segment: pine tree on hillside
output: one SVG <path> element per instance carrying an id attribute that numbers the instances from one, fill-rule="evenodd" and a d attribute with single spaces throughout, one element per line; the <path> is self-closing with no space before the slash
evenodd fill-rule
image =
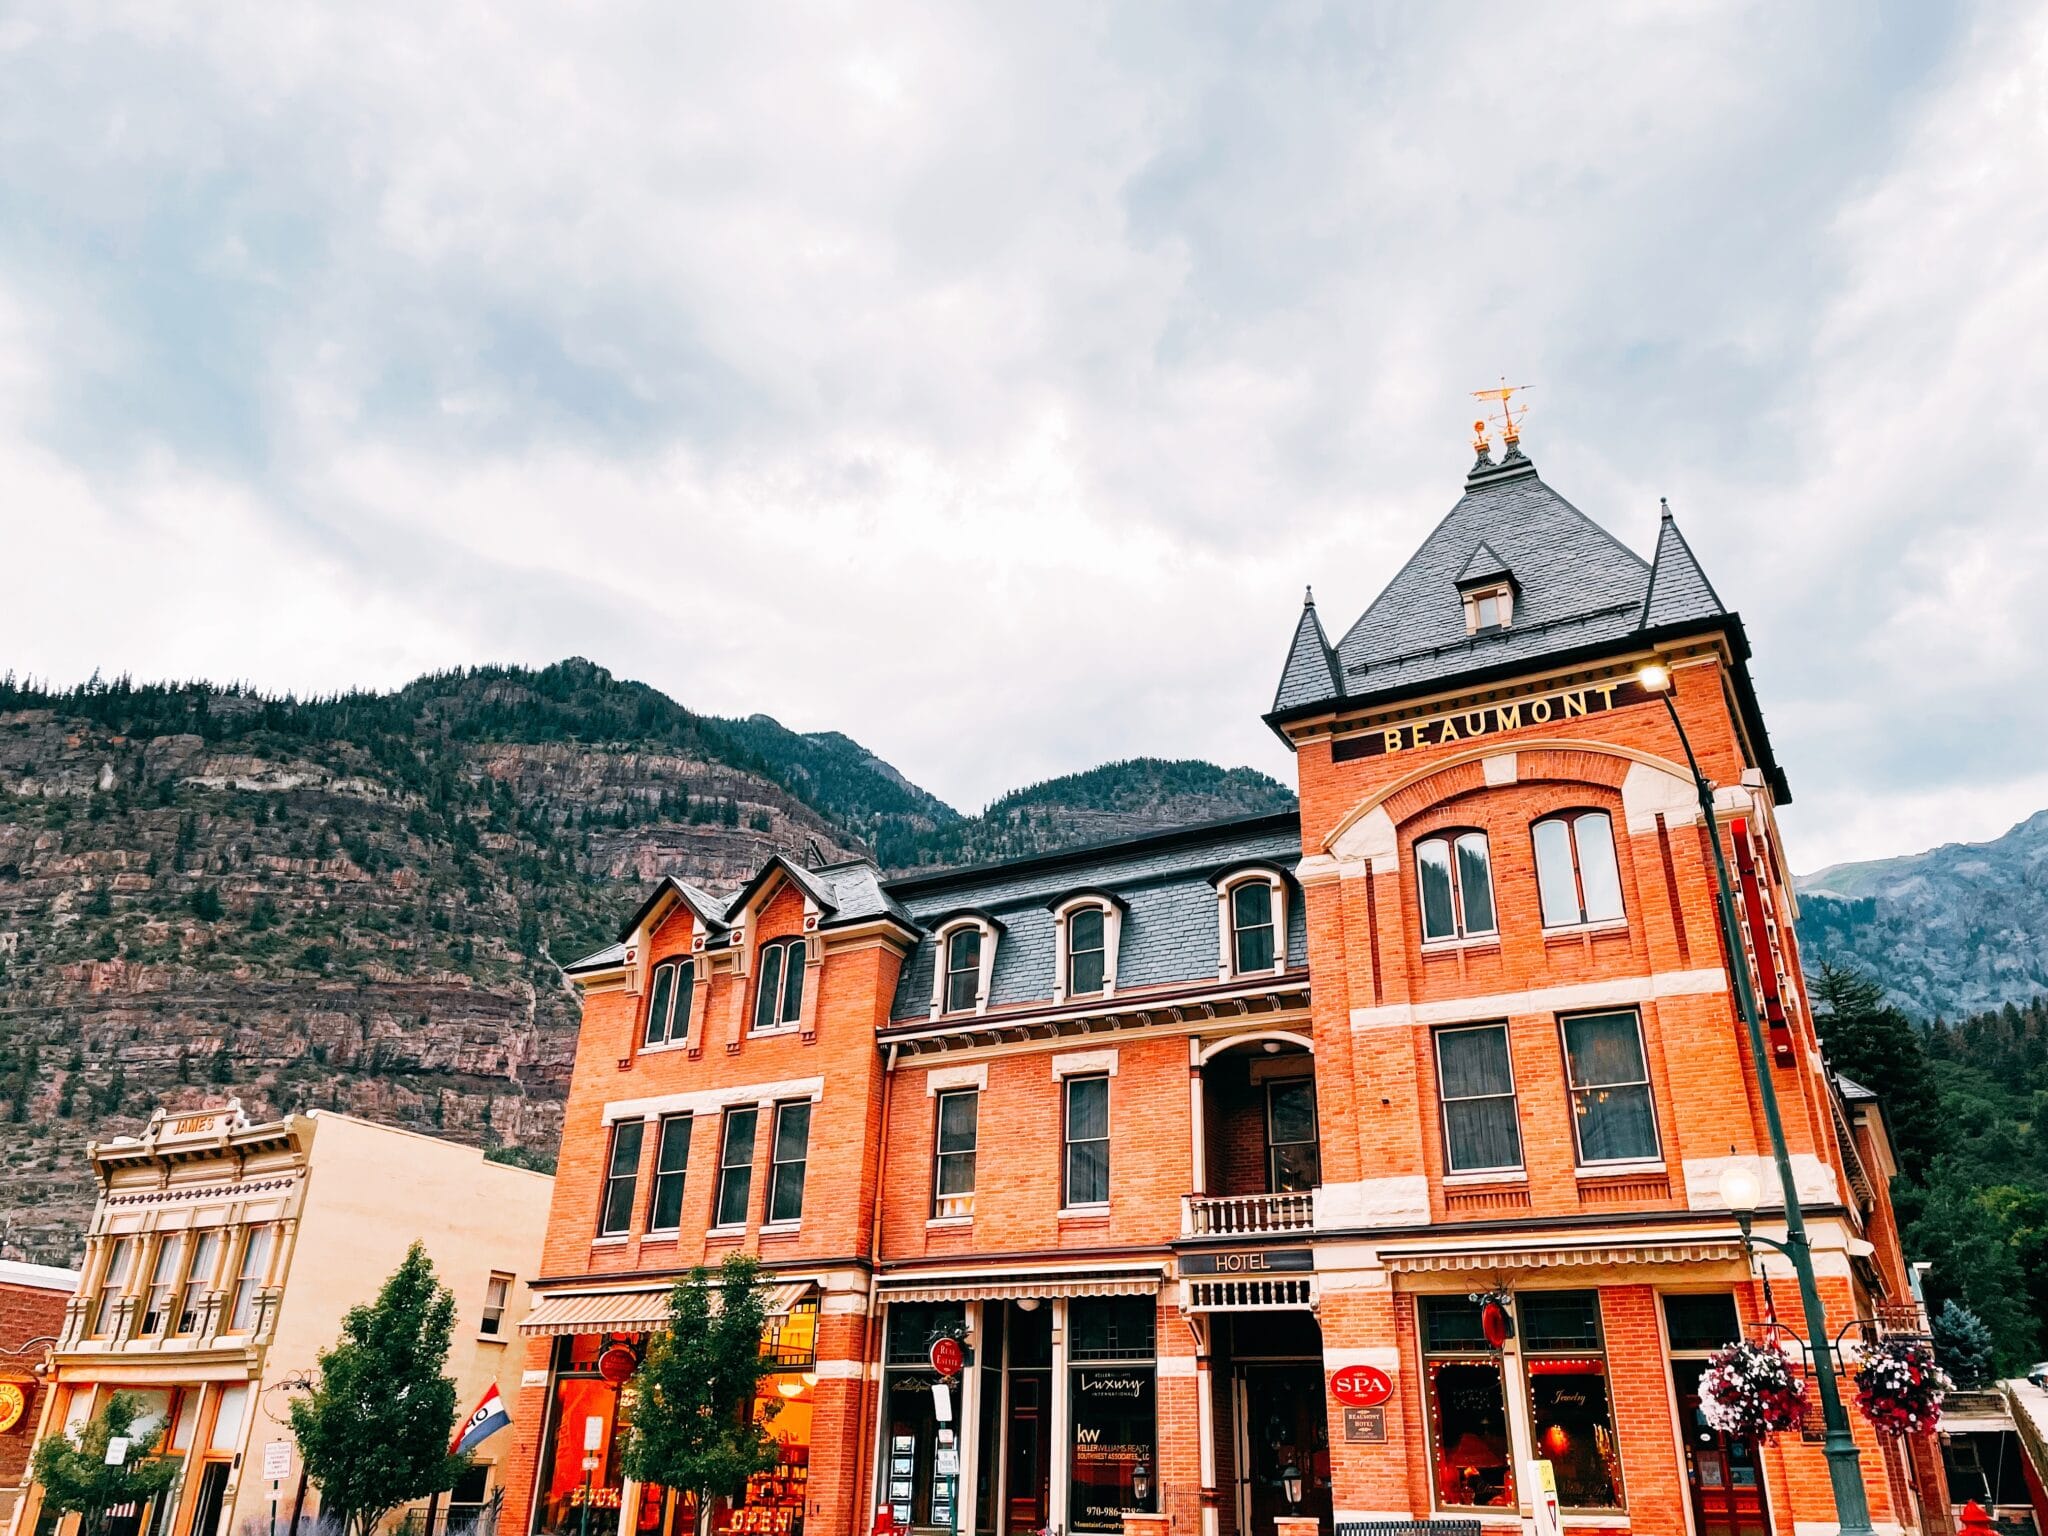
<path id="1" fill-rule="evenodd" d="M 1813 990 L 1817 1026 L 1827 1058 L 1834 1068 L 1877 1094 L 1902 1173 L 1923 1179 L 1947 1144 L 1945 1116 L 1918 1029 L 1904 1014 L 1884 1003 L 1882 987 L 1857 972 L 1823 963 Z"/>

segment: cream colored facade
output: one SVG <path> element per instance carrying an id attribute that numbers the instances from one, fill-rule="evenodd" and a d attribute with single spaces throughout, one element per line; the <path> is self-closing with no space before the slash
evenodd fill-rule
<path id="1" fill-rule="evenodd" d="M 336 1342 L 347 1309 L 371 1300 L 417 1238 L 456 1299 L 456 1324 L 449 1362 L 460 1418 L 495 1381 L 509 1404 L 516 1399 L 521 1362 L 511 1347 L 526 1307 L 526 1284 L 536 1273 L 552 1187 L 548 1176 L 487 1161 L 477 1149 L 322 1111 L 253 1125 L 233 1101 L 220 1110 L 157 1112 L 143 1136 L 118 1138 L 87 1148 L 100 1186 L 79 1288 L 52 1356 L 40 1434 L 82 1424 L 116 1389 L 143 1393 L 169 1424 L 168 1448 L 181 1462 L 180 1478 L 164 1501 L 112 1530 L 117 1536 L 269 1536 L 274 1495 L 278 1531 L 288 1524 L 301 1469 L 289 1431 L 288 1404 L 295 1385 L 311 1380 L 318 1351 Z M 512 1437 L 501 1433 L 478 1448 L 487 1476 L 464 1494 L 488 1499 Z M 40 1502 L 31 1488 L 8 1536 L 30 1536 Z M 265 1466 L 288 1454 L 289 1468 L 273 1485 Z M 304 1514 L 318 1511 L 318 1489 L 308 1488 Z"/>

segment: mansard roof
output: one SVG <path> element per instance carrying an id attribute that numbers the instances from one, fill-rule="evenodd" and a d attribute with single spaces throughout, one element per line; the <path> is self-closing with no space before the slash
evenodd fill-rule
<path id="1" fill-rule="evenodd" d="M 1111 897 L 1121 908 L 1117 969 L 1117 997 L 1144 989 L 1217 979 L 1219 945 L 1217 893 L 1210 880 L 1219 867 L 1267 864 L 1288 870 L 1301 858 L 1298 814 L 1292 810 L 1194 825 L 1085 848 L 944 872 L 912 874 L 889 881 L 889 887 L 925 934 L 904 964 L 890 1016 L 895 1023 L 928 1018 L 937 948 L 930 934 L 944 918 L 972 909 L 1002 924 L 990 985 L 990 1008 L 1051 1000 L 1057 964 L 1054 911 L 1067 897 L 1086 892 Z M 1303 903 L 1290 901 L 1287 913 L 1289 970 L 1307 966 Z"/>

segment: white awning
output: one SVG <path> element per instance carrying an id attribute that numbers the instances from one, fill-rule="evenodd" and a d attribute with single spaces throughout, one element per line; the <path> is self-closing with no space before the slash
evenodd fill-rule
<path id="1" fill-rule="evenodd" d="M 540 1295 L 518 1331 L 529 1336 L 594 1333 L 648 1333 L 667 1323 L 669 1286 L 650 1289 L 573 1291 Z M 764 1306 L 769 1317 L 786 1315 L 814 1291 L 813 1282 L 807 1280 L 764 1287 Z M 714 1312 L 721 1298 L 715 1289 L 710 1296 Z"/>
<path id="2" fill-rule="evenodd" d="M 1157 1266 L 1090 1270 L 1082 1269 L 995 1271 L 983 1268 L 972 1271 L 883 1278 L 877 1282 L 877 1298 L 886 1302 L 1000 1300 L 1155 1295 L 1162 1284 L 1163 1270 Z"/>
<path id="3" fill-rule="evenodd" d="M 1381 1259 L 1387 1269 L 1399 1273 L 1455 1272 L 1740 1261 L 1745 1257 L 1740 1240 L 1675 1238 L 1667 1240 L 1610 1240 L 1605 1242 L 1504 1244 L 1480 1247 L 1381 1249 Z"/>

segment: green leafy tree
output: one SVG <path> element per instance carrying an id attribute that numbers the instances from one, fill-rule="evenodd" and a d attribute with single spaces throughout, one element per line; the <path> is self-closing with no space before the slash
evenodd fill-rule
<path id="1" fill-rule="evenodd" d="M 452 1337 L 455 1298 L 438 1280 L 423 1246 L 416 1241 L 373 1303 L 353 1307 L 343 1320 L 340 1342 L 319 1354 L 316 1385 L 290 1405 L 291 1423 L 309 1478 L 320 1488 L 324 1514 L 354 1536 L 369 1536 L 392 1509 L 450 1488 L 468 1460 L 448 1452 L 456 1415 L 455 1383 L 443 1373 Z"/>
<path id="2" fill-rule="evenodd" d="M 1931 1323 L 1933 1345 L 1938 1360 L 1961 1388 L 1981 1387 L 1996 1377 L 1996 1345 L 1990 1330 L 1974 1312 L 1954 1300 L 1948 1300 L 1941 1308 Z"/>
<path id="3" fill-rule="evenodd" d="M 133 1394 L 116 1392 L 101 1411 L 71 1434 L 55 1433 L 38 1442 L 30 1459 L 34 1481 L 43 1488 L 45 1509 L 60 1514 L 79 1513 L 84 1532 L 96 1532 L 107 1509 L 129 1502 L 143 1503 L 163 1493 L 177 1477 L 177 1462 L 155 1454 L 162 1437 L 162 1425 L 151 1426 L 142 1434 L 133 1433 L 144 1404 Z M 111 1439 L 130 1439 L 128 1453 L 119 1465 L 108 1465 L 107 1454 Z"/>
<path id="4" fill-rule="evenodd" d="M 1993 1337 L 1997 1362 L 2001 1369 L 2018 1368 L 2033 1357 L 2036 1323 L 2026 1300 L 2026 1288 L 2017 1255 L 1999 1218 L 1950 1158 L 1938 1163 L 1909 1234 L 1911 1256 L 1931 1262 L 1925 1281 L 1930 1303 L 1960 1301 L 1979 1317 Z"/>
<path id="5" fill-rule="evenodd" d="M 738 1496 L 751 1476 L 774 1468 L 779 1456 L 767 1426 L 781 1403 L 772 1398 L 756 1407 L 759 1384 L 771 1367 L 760 1346 L 766 1315 L 757 1260 L 737 1252 L 726 1257 L 715 1279 L 701 1266 L 679 1280 L 669 1296 L 669 1322 L 649 1337 L 647 1352 L 633 1380 L 636 1407 L 622 1459 L 625 1474 L 639 1481 L 696 1493 L 700 1531 L 708 1530 L 712 1499 Z"/>

